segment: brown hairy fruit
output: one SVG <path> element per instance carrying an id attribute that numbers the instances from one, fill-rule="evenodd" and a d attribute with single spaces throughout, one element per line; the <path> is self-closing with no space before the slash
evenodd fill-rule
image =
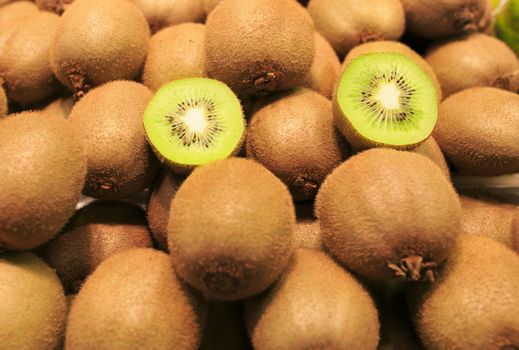
<path id="1" fill-rule="evenodd" d="M 519 285 L 519 256 L 503 245 L 488 238 L 475 235 L 461 235 L 452 254 L 442 268 L 439 279 L 433 284 L 413 285 L 408 294 L 416 328 L 425 348 L 430 349 L 517 349 L 519 345 L 519 302 L 517 285 Z"/>
<path id="2" fill-rule="evenodd" d="M 486 34 L 477 33 L 467 36 L 463 36 L 437 43 L 429 49 L 425 56 L 426 61 L 434 70 L 441 84 L 445 98 L 457 92 L 473 87 L 482 86 L 509 87 L 514 72 L 519 71 L 519 60 L 513 51 L 503 42 Z"/>
<path id="3" fill-rule="evenodd" d="M 181 176 L 172 173 L 166 170 L 164 170 L 158 179 L 151 195 L 147 208 L 147 218 L 150 230 L 160 249 L 165 250 L 169 249 L 167 240 L 168 236 L 167 230 L 169 218 L 171 203 L 183 179 Z"/>
<path id="4" fill-rule="evenodd" d="M 87 280 L 74 302 L 68 320 L 65 349 L 88 349 L 109 350 L 118 349 L 134 350 L 143 349 L 155 350 L 166 349 L 177 349 L 196 350 L 200 341 L 200 317 L 197 311 L 203 309 L 202 301 L 198 299 L 177 279 L 169 258 L 165 253 L 146 248 L 134 248 L 113 256 L 104 261 Z"/>
<path id="5" fill-rule="evenodd" d="M 314 198 L 321 183 L 330 172 L 343 161 L 348 154 L 344 139 L 335 128 L 331 101 L 314 91 L 305 89 L 300 89 L 287 94 L 266 105 L 253 114 L 248 130 L 246 145 L 247 157 L 254 159 L 263 165 L 281 179 L 289 188 L 295 201 L 310 200 Z"/>
<path id="6" fill-rule="evenodd" d="M 8 39 L 12 32 L 23 26 L 28 17 L 38 13 L 38 8 L 33 2 L 27 1 L 17 1 L 0 6 L 0 52 L 2 52 L 6 41 Z"/>
<path id="7" fill-rule="evenodd" d="M 74 92 L 76 98 L 82 97 L 90 88 L 113 80 L 132 79 L 138 75 L 144 62 L 147 53 L 150 34 L 146 20 L 138 7 L 129 1 L 123 0 L 75 0 L 60 18 L 51 53 L 51 65 L 56 76 L 60 81 Z"/>
<path id="8" fill-rule="evenodd" d="M 431 159 L 445 174 L 450 181 L 450 171 L 444 156 L 439 146 L 432 136 L 428 138 L 428 139 L 414 150 L 414 152 L 418 153 L 427 157 Z"/>
<path id="9" fill-rule="evenodd" d="M 67 119 L 71 112 L 75 102 L 72 97 L 63 97 L 58 99 L 57 99 L 43 108 L 42 112 L 51 115 L 63 118 L 63 119 Z"/>
<path id="10" fill-rule="evenodd" d="M 433 161 L 426 157 L 415 153 L 380 148 L 376 148 L 361 153 L 349 159 L 336 169 L 324 182 L 317 196 L 316 203 L 316 212 L 321 224 L 324 244 L 333 256 L 352 270 L 369 279 L 389 279 L 393 277 L 401 277 L 413 281 L 434 279 L 435 269 L 450 253 L 460 230 L 461 212 L 459 198 L 451 184 L 440 169 Z"/>
<path id="11" fill-rule="evenodd" d="M 51 239 L 66 223 L 73 214 L 83 186 L 86 170 L 86 157 L 81 143 L 65 120 L 48 116 L 37 112 L 26 112 L 0 120 L 0 138 L 2 142 L 0 146 L 0 201 L 0 247 L 14 250 L 31 249 Z"/>
<path id="12" fill-rule="evenodd" d="M 314 214 L 313 202 L 296 203 L 296 217 L 297 217 L 295 233 L 296 233 L 296 245 L 299 247 L 304 247 L 320 251 L 324 251 L 324 247 L 322 241 L 320 225 Z"/>
<path id="13" fill-rule="evenodd" d="M 514 219 L 512 223 L 511 242 L 511 246 L 515 251 L 515 252 L 519 254 L 519 210 L 517 210 Z"/>
<path id="14" fill-rule="evenodd" d="M 208 14 L 218 5 L 218 4 L 222 2 L 222 0 L 202 0 L 203 7 L 207 15 Z"/>
<path id="15" fill-rule="evenodd" d="M 149 24 L 152 34 L 164 28 L 186 22 L 202 22 L 205 16 L 205 11 L 203 7 L 202 0 L 130 0 L 134 3 L 141 9 Z"/>
<path id="16" fill-rule="evenodd" d="M 1 85 L 0 86 L 0 118 L 7 116 L 8 112 L 8 101 L 5 91 Z"/>
<path id="17" fill-rule="evenodd" d="M 248 338 L 244 320 L 243 319 L 240 304 L 212 301 L 208 307 L 207 321 L 204 330 L 200 350 L 220 350 L 224 349 L 235 350 L 247 350 L 251 349 Z"/>
<path id="18" fill-rule="evenodd" d="M 295 215 L 292 200 L 286 186 L 266 169 L 254 161 L 240 158 L 229 158 L 197 167 L 183 183 L 175 195 L 171 207 L 168 229 L 168 242 L 172 260 L 177 272 L 187 283 L 200 290 L 207 296 L 221 300 L 232 301 L 249 297 L 266 289 L 280 274 L 286 267 L 295 246 L 294 228 L 295 224 Z"/>
<path id="19" fill-rule="evenodd" d="M 62 14 L 74 1 L 75 0 L 35 0 L 35 2 L 39 9 L 46 11 L 49 11 L 54 12 L 58 14 Z"/>
<path id="20" fill-rule="evenodd" d="M 66 304 L 64 292 L 59 280 L 53 270 L 39 258 L 29 253 L 7 252 L 0 255 L 0 279 L 2 283 L 0 290 L 0 339 L 2 339 L 1 348 L 6 349 L 53 350 L 57 348 L 65 322 Z"/>
<path id="21" fill-rule="evenodd" d="M 379 323 L 375 306 L 369 294 L 355 278 L 323 253 L 299 247 L 288 270 L 278 282 L 267 292 L 246 302 L 246 321 L 254 349 L 261 350 L 280 349 L 339 349 L 361 350 L 376 349 L 379 339 Z"/>
<path id="22" fill-rule="evenodd" d="M 330 99 L 331 99 L 335 82 L 340 72 L 341 65 L 338 57 L 331 45 L 322 35 L 317 32 L 314 32 L 315 52 L 314 60 L 307 76 L 303 84 L 303 86 L 311 89 Z"/>
<path id="23" fill-rule="evenodd" d="M 144 210 L 134 204 L 123 202 L 97 201 L 83 208 L 77 212 L 62 234 L 43 248 L 42 256 L 49 265 L 55 269 L 67 293 L 77 293 L 83 282 L 96 268 L 101 262 L 113 255 L 132 248 L 144 248 L 153 246 L 147 227 Z"/>
<path id="24" fill-rule="evenodd" d="M 159 169 L 159 164 L 147 142 L 143 124 L 143 115 L 146 108 L 153 95 L 151 91 L 143 85 L 135 82 L 125 81 L 115 81 L 103 85 L 90 91 L 78 102 L 74 106 L 69 116 L 68 121 L 78 134 L 87 152 L 88 164 L 88 170 L 84 193 L 89 196 L 102 199 L 114 199 L 123 198 L 141 191 L 150 185 Z"/>
<path id="25" fill-rule="evenodd" d="M 461 172 L 485 176 L 500 175 L 519 171 L 519 144 L 516 139 L 519 132 L 519 95 L 510 92 L 490 87 L 478 87 L 462 91 L 449 97 L 440 105 L 438 122 L 433 134 L 435 138 L 448 160 Z"/>
<path id="26" fill-rule="evenodd" d="M 302 84 L 311 67 L 314 56 L 314 32 L 311 18 L 301 5 L 292 0 L 225 0 L 210 13 L 206 23 L 206 67 L 208 76 L 226 83 L 238 94 L 263 94 L 278 90 L 286 90 Z"/>
<path id="27" fill-rule="evenodd" d="M 398 40 L 403 34 L 405 27 L 405 18 L 403 6 L 399 0 L 311 0 L 308 5 L 308 11 L 313 19 L 315 25 L 315 29 L 319 32 L 328 40 L 339 56 L 344 57 L 351 49 L 360 44 L 371 41 L 378 40 Z"/>
<path id="28" fill-rule="evenodd" d="M 148 53 L 143 71 L 142 79 L 143 83 L 153 91 L 157 90 L 166 83 L 176 79 L 192 77 L 205 77 L 205 51 L 204 47 L 205 35 L 205 27 L 203 24 L 185 23 L 166 28 L 153 35 L 150 40 Z"/>

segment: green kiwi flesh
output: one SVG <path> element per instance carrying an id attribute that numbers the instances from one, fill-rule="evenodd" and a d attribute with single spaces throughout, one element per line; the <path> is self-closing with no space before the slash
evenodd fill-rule
<path id="1" fill-rule="evenodd" d="M 4 117 L 8 114 L 8 100 L 4 90 L 2 86 L 0 86 L 0 119 Z"/>
<path id="2" fill-rule="evenodd" d="M 431 135 L 437 120 L 437 104 L 436 87 L 428 74 L 416 63 L 412 59 L 397 53 L 368 53 L 355 58 L 344 71 L 335 90 L 333 102 L 336 124 L 353 148 L 358 149 L 369 148 L 375 146 L 404 149 L 416 147 Z"/>
<path id="3" fill-rule="evenodd" d="M 509 47 L 513 49 L 516 54 L 519 55 L 519 25 L 517 25 L 519 18 L 519 3 L 515 0 L 504 2 L 505 4 L 504 8 L 498 13 L 496 17 L 495 28 L 496 36 L 500 39 L 504 41 Z"/>
<path id="4" fill-rule="evenodd" d="M 172 168 L 175 172 L 185 173 L 200 165 L 216 160 L 224 159 L 237 153 L 243 144 L 245 129 L 245 120 L 240 102 L 236 95 L 223 83 L 209 78 L 187 78 L 170 82 L 158 90 L 147 107 L 144 116 L 144 125 L 148 141 L 161 161 Z"/>

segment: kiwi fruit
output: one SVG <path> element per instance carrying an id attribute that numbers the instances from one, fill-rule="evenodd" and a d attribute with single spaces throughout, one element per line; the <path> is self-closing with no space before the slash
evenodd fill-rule
<path id="1" fill-rule="evenodd" d="M 152 247 L 152 242 L 148 231 L 144 210 L 134 204 L 123 202 L 97 201 L 79 210 L 61 235 L 43 247 L 42 256 L 49 265 L 55 269 L 67 293 L 77 293 L 83 282 L 95 269 L 101 262 L 113 255 L 135 247 Z"/>
<path id="2" fill-rule="evenodd" d="M 472 87 L 487 86 L 501 87 L 506 89 L 511 86 L 513 73 L 519 70 L 519 60 L 512 50 L 499 40 L 486 34 L 477 33 L 471 35 L 459 37 L 438 43 L 430 48 L 425 56 L 426 61 L 434 70 L 441 84 L 445 98 L 455 93 Z"/>
<path id="3" fill-rule="evenodd" d="M 56 14 L 42 11 L 28 17 L 23 25 L 13 30 L 3 45 L 0 55 L 0 75 L 9 100 L 20 103 L 27 104 L 40 102 L 50 97 L 59 90 L 59 84 L 53 73 L 49 60 L 52 43 L 52 37 L 57 30 L 59 18 Z"/>
<path id="4" fill-rule="evenodd" d="M 319 32 L 328 40 L 339 56 L 344 57 L 351 49 L 360 44 L 371 41 L 380 40 L 398 40 L 404 32 L 405 26 L 405 16 L 403 6 L 399 0 L 312 0 L 308 4 L 308 11 L 314 21 L 315 29 Z"/>
<path id="5" fill-rule="evenodd" d="M 459 92 L 444 100 L 440 107 L 438 123 L 433 135 L 449 161 L 460 172 L 484 176 L 500 175 L 519 171 L 519 144 L 516 139 L 519 132 L 519 95 L 510 92 L 490 87 L 476 87 Z"/>
<path id="6" fill-rule="evenodd" d="M 375 148 L 358 154 L 349 159 L 337 168 L 326 178 L 316 198 L 316 213 L 321 225 L 323 241 L 330 253 L 350 269 L 368 279 L 385 280 L 395 277 L 401 277 L 413 281 L 434 279 L 435 269 L 450 253 L 460 230 L 461 220 L 461 210 L 459 198 L 452 185 L 437 165 L 431 159 L 416 153 L 380 148 Z"/>
<path id="7" fill-rule="evenodd" d="M 314 33 L 315 51 L 314 61 L 307 76 L 302 86 L 309 88 L 330 99 L 332 98 L 334 84 L 340 73 L 340 69 L 341 65 L 338 57 L 334 50 L 326 39 L 322 35 L 317 32 Z"/>
<path id="8" fill-rule="evenodd" d="M 148 53 L 143 70 L 142 80 L 144 85 L 155 91 L 165 84 L 176 79 L 192 77 L 201 77 L 205 76 L 205 51 L 204 47 L 205 33 L 205 27 L 203 24 L 189 23 L 185 23 L 166 28 L 153 35 L 150 40 Z"/>
<path id="9" fill-rule="evenodd" d="M 46 11 L 49 11 L 54 12 L 58 14 L 62 14 L 74 1 L 75 0 L 35 0 L 35 2 L 39 9 Z"/>
<path id="10" fill-rule="evenodd" d="M 223 0 L 202 0 L 202 4 L 205 12 L 208 14 Z"/>
<path id="11" fill-rule="evenodd" d="M 42 109 L 42 112 L 46 113 L 50 115 L 58 116 L 66 120 L 70 114 L 75 103 L 74 99 L 71 97 L 63 97 L 55 100 Z"/>
<path id="12" fill-rule="evenodd" d="M 351 61 L 341 75 L 334 91 L 333 106 L 336 124 L 354 150 L 360 150 L 373 147 L 384 147 L 402 149 L 410 149 L 415 148 L 430 136 L 436 124 L 438 112 L 436 87 L 429 74 L 417 63 L 406 55 L 390 52 L 376 52 L 360 55 Z"/>
<path id="13" fill-rule="evenodd" d="M 0 86 L 0 119 L 8 115 L 8 101 L 5 91 L 1 85 Z"/>
<path id="14" fill-rule="evenodd" d="M 249 297 L 266 289 L 280 274 L 286 267 L 295 246 L 294 228 L 295 224 L 295 210 L 289 193 L 285 185 L 266 169 L 254 161 L 241 158 L 231 158 L 224 160 L 216 161 L 198 168 L 183 182 L 176 194 L 171 205 L 168 228 L 168 241 L 171 258 L 179 276 L 209 297 L 225 301 L 233 301 Z"/>
<path id="15" fill-rule="evenodd" d="M 512 223 L 511 242 L 511 248 L 516 251 L 515 252 L 519 254 L 519 211 L 516 211 L 516 214 L 514 218 Z"/>
<path id="16" fill-rule="evenodd" d="M 414 150 L 414 152 L 418 153 L 425 156 L 429 158 L 444 172 L 446 176 L 450 179 L 450 170 L 447 163 L 443 153 L 440 148 L 436 141 L 435 141 L 433 137 L 429 137 L 429 138 Z"/>
<path id="17" fill-rule="evenodd" d="M 96 88 L 89 92 L 79 101 L 75 104 L 69 116 L 68 121 L 72 128 L 78 133 L 84 146 L 87 151 L 88 169 L 85 187 L 83 193 L 89 196 L 102 199 L 114 199 L 123 198 L 141 191 L 150 185 L 159 169 L 159 164 L 147 142 L 142 119 L 143 114 L 153 95 L 151 91 L 143 85 L 135 82 L 125 81 L 113 81 Z"/>
<path id="18" fill-rule="evenodd" d="M 213 301 L 208 304 L 207 319 L 203 334 L 200 350 L 220 350 L 224 349 L 235 350 L 247 350 L 252 349 L 250 346 L 244 321 L 242 315 L 241 304 Z"/>
<path id="19" fill-rule="evenodd" d="M 0 52 L 3 51 L 6 40 L 10 37 L 11 33 L 22 27 L 27 18 L 38 13 L 38 8 L 32 1 L 16 1 L 14 2 L 5 4 L 0 7 Z"/>
<path id="20" fill-rule="evenodd" d="M 344 140 L 335 128 L 331 102 L 323 96 L 311 90 L 305 89 L 299 89 L 287 94 L 255 112 L 250 121 L 246 143 L 247 157 L 254 159 L 263 165 L 281 179 L 288 187 L 295 201 L 313 200 L 321 184 L 329 173 L 345 159 L 348 153 Z"/>
<path id="21" fill-rule="evenodd" d="M 73 303 L 67 325 L 65 349 L 111 349 L 124 349 L 128 350 L 147 349 L 151 350 L 168 349 L 197 349 L 200 342 L 201 330 L 201 314 L 198 310 L 203 308 L 203 302 L 179 281 L 175 275 L 171 262 L 167 254 L 147 248 L 134 248 L 113 256 L 104 261 L 87 280 Z"/>
<path id="22" fill-rule="evenodd" d="M 425 348 L 430 349 L 517 349 L 519 345 L 519 301 L 517 287 L 519 283 L 519 256 L 503 245 L 488 238 L 476 235 L 461 235 L 450 257 L 443 267 L 437 281 L 433 284 L 412 285 L 409 295 L 415 325 Z"/>
<path id="23" fill-rule="evenodd" d="M 163 171 L 157 180 L 149 200 L 147 208 L 147 218 L 149 227 L 152 234 L 160 249 L 165 250 L 169 249 L 167 239 L 168 235 L 167 230 L 171 203 L 179 187 L 183 180 L 183 178 L 168 171 Z"/>
<path id="24" fill-rule="evenodd" d="M 250 336 L 255 350 L 286 349 L 350 349 L 375 350 L 379 341 L 379 323 L 376 308 L 369 294 L 355 278 L 323 253 L 304 248 L 298 248 L 288 270 L 274 286 L 265 293 L 246 301 L 245 316 Z"/>
<path id="25" fill-rule="evenodd" d="M 35 112 L 24 112 L 0 120 L 0 138 L 2 142 L 0 146 L 0 181 L 2 185 L 0 191 L 0 248 L 15 250 L 31 249 L 51 239 L 66 223 L 73 214 L 81 193 L 86 172 L 86 156 L 81 143 L 65 120 Z"/>
<path id="26" fill-rule="evenodd" d="M 153 148 L 160 161 L 168 166 L 177 173 L 188 173 L 197 166 L 216 160 L 223 159 L 238 153 L 244 141 L 245 123 L 242 107 L 238 98 L 225 84 L 216 80 L 205 78 L 187 78 L 173 81 L 165 85 L 157 91 L 144 113 L 144 126 L 148 141 Z"/>
<path id="27" fill-rule="evenodd" d="M 51 52 L 51 65 L 54 72 L 59 81 L 72 90 L 76 98 L 80 98 L 92 87 L 114 80 L 132 79 L 138 76 L 144 63 L 148 48 L 150 33 L 146 20 L 141 10 L 129 0 L 75 0 L 60 18 L 56 33 L 53 38 L 53 44 Z"/>
<path id="28" fill-rule="evenodd" d="M 130 0 L 134 3 L 141 9 L 149 24 L 152 34 L 164 28 L 186 22 L 201 22 L 205 16 L 205 11 L 201 0 Z"/>
<path id="29" fill-rule="evenodd" d="M 224 0 L 209 14 L 206 24 L 206 68 L 208 76 L 226 83 L 237 93 L 246 95 L 257 94 L 266 94 L 273 91 L 286 90 L 301 85 L 309 72 L 314 58 L 314 30 L 312 20 L 303 7 L 293 0 Z"/>
<path id="30" fill-rule="evenodd" d="M 491 11 L 490 1 L 486 0 L 450 0 L 436 1 L 432 2 L 428 0 L 402 0 L 406 16 L 406 29 L 414 35 L 425 38 L 436 39 L 448 37 L 466 33 L 481 31 L 489 24 Z"/>
<path id="31" fill-rule="evenodd" d="M 320 225 L 318 220 L 316 219 L 314 211 L 313 202 L 310 201 L 296 204 L 296 218 L 297 218 L 295 231 L 296 239 L 296 245 L 299 247 L 303 247 L 317 250 L 324 251 L 324 247 L 322 241 Z"/>

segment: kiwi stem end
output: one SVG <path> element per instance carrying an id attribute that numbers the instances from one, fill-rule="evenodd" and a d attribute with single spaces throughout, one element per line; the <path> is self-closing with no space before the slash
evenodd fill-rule
<path id="1" fill-rule="evenodd" d="M 519 93 L 519 70 L 517 70 L 509 74 L 505 75 L 496 79 L 492 86 L 496 88 L 507 90 L 515 93 Z"/>
<path id="2" fill-rule="evenodd" d="M 399 264 L 389 263 L 388 261 L 388 267 L 393 270 L 396 277 L 403 277 L 409 281 L 425 281 L 427 280 L 431 282 L 435 282 L 434 270 L 438 265 L 434 262 L 424 262 L 423 257 L 414 255 L 404 258 L 400 260 Z"/>

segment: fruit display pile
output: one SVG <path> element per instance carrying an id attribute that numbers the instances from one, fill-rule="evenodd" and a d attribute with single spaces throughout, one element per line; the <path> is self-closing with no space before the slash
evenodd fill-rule
<path id="1" fill-rule="evenodd" d="M 320 350 L 519 350 L 519 207 L 512 201 L 460 187 L 455 180 L 467 175 L 487 179 L 519 173 L 519 0 L 34 0 L 0 0 L 0 350 Z"/>

